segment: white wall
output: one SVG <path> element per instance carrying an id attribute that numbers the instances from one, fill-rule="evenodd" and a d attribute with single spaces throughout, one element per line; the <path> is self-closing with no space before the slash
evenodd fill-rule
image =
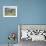
<path id="1" fill-rule="evenodd" d="M 46 30 L 46 25 L 21 25 L 21 29 L 25 30 L 30 29 L 36 30 L 34 29 Z"/>

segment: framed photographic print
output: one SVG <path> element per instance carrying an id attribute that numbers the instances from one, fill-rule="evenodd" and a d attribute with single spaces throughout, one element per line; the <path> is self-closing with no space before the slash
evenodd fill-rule
<path id="1" fill-rule="evenodd" d="M 17 17 L 17 6 L 3 6 L 3 17 Z"/>
<path id="2" fill-rule="evenodd" d="M 22 42 L 20 41 L 25 40 L 38 41 L 46 41 L 46 25 L 44 24 L 19 24 L 18 27 L 18 42 Z"/>

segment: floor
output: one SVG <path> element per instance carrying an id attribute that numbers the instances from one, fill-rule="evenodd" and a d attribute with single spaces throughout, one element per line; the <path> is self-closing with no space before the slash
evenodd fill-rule
<path id="1" fill-rule="evenodd" d="M 46 42 L 44 41 L 36 41 L 32 42 L 31 40 L 25 41 L 26 40 L 21 40 L 20 42 L 20 46 L 46 46 Z"/>
<path id="2" fill-rule="evenodd" d="M 32 42 L 31 40 L 25 41 L 26 40 L 21 40 L 19 44 L 20 45 L 16 44 L 12 45 L 15 46 L 46 46 L 46 42 L 44 41 L 36 41 Z M 6 44 L 0 44 L 0 46 L 9 46 Z M 11 46 L 11 45 L 10 44 L 10 46 Z"/>
<path id="3" fill-rule="evenodd" d="M 0 44 L 0 46 L 8 46 L 8 44 Z M 15 45 L 9 45 L 12 46 L 18 46 L 18 44 L 13 44 Z"/>

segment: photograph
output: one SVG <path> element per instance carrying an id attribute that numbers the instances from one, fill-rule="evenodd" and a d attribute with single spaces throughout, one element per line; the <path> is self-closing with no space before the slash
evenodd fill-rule
<path id="1" fill-rule="evenodd" d="M 3 17 L 17 17 L 17 6 L 3 6 Z"/>
<path id="2" fill-rule="evenodd" d="M 46 25 L 33 24 L 19 24 L 18 27 L 18 41 L 20 44 L 18 45 L 23 46 L 27 46 L 25 45 L 31 46 L 32 42 L 35 42 L 46 41 Z"/>

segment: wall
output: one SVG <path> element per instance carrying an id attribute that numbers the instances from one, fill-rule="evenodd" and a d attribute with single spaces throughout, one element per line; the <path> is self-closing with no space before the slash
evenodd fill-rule
<path id="1" fill-rule="evenodd" d="M 34 31 L 32 30 L 36 31 L 35 30 L 39 31 L 37 30 L 46 31 L 46 25 L 21 25 L 20 27 L 21 29 L 19 30 L 27 30 L 25 31 L 30 30 Z"/>
<path id="2" fill-rule="evenodd" d="M 9 32 L 12 32 L 10 31 L 15 32 L 16 32 L 16 35 L 18 31 L 17 28 L 17 24 L 46 24 L 46 0 L 0 0 L 0 44 L 7 44 L 8 42 L 7 35 L 8 37 Z M 17 18 L 4 18 L 3 16 L 3 12 L 2 14 L 3 10 L 3 6 L 6 5 L 4 6 L 8 5 L 9 7 L 9 5 L 13 6 L 17 5 L 18 7 L 18 14 L 17 12 L 18 16 Z M 16 42 L 17 44 L 17 41 Z"/>
<path id="3" fill-rule="evenodd" d="M 0 0 L 0 44 L 7 44 L 9 42 L 8 38 L 8 34 L 11 32 L 16 32 L 16 36 L 18 31 L 17 32 L 17 28 L 18 18 L 14 18 L 16 17 L 12 18 L 13 17 L 10 18 L 11 17 L 7 18 L 3 17 L 3 6 L 16 6 L 17 5 L 18 7 L 18 0 Z M 17 38 L 15 42 L 18 43 Z"/>
<path id="4" fill-rule="evenodd" d="M 25 24 L 46 24 L 46 20 L 45 22 L 46 16 L 46 0 L 21 0 L 20 3 L 19 9 L 20 8 L 22 9 L 20 10 L 21 12 L 20 11 L 21 15 L 20 13 L 21 18 L 20 19 L 20 23 Z"/>

